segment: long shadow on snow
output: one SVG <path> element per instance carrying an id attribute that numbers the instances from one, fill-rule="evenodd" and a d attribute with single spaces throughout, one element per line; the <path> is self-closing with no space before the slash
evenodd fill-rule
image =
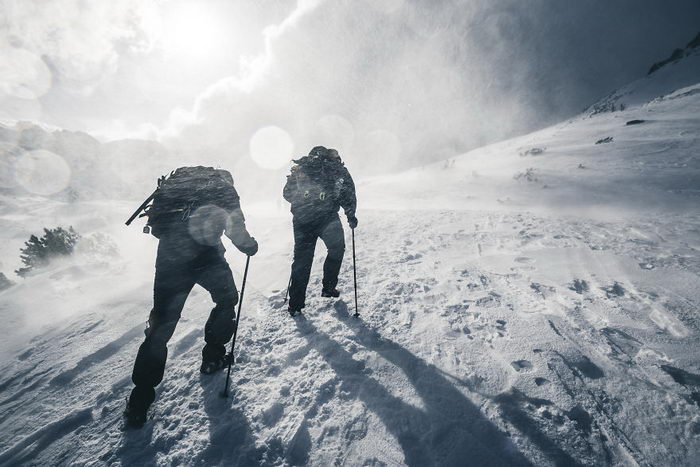
<path id="1" fill-rule="evenodd" d="M 448 450 L 453 443 L 455 452 L 447 463 L 465 463 L 464 459 L 468 459 L 467 463 L 477 465 L 482 464 L 482 460 L 475 460 L 474 453 L 469 445 L 471 436 L 489 452 L 500 449 L 505 452 L 498 453 L 498 462 L 530 462 L 521 457 L 509 460 L 511 453 L 506 451 L 515 450 L 509 439 L 493 425 L 482 427 L 489 423 L 476 406 L 457 389 L 441 370 L 417 357 L 396 343 L 383 337 L 373 329 L 369 329 L 363 321 L 350 316 L 346 303 L 340 300 L 335 303 L 336 316 L 355 332 L 357 343 L 379 354 L 388 361 L 402 369 L 417 391 L 426 407 L 426 416 L 430 425 L 429 430 L 438 434 L 448 430 L 455 430 L 456 434 L 444 441 Z M 519 393 L 507 393 L 492 399 L 499 404 L 503 416 L 541 449 L 546 456 L 557 465 L 581 465 L 577 461 L 562 450 L 543 433 L 537 429 L 536 425 L 520 407 L 519 402 L 537 402 L 541 400 L 527 398 Z"/>
<path id="2" fill-rule="evenodd" d="M 200 375 L 200 382 L 205 411 L 208 419 L 209 433 L 209 443 L 205 450 L 198 455 L 196 460 L 204 465 L 260 465 L 264 453 L 256 447 L 251 428 L 245 415 L 241 410 L 234 408 L 232 404 L 236 397 L 234 387 L 227 398 L 221 397 L 223 382 L 220 372 L 214 375 Z"/>
<path id="3" fill-rule="evenodd" d="M 261 450 L 256 448 L 250 426 L 243 412 L 238 409 L 231 407 L 233 395 L 227 398 L 221 397 L 221 376 L 219 372 L 215 375 L 200 375 L 203 402 L 209 425 L 209 445 L 191 460 L 191 464 L 212 465 L 262 465 L 264 459 Z M 167 452 L 168 448 L 161 440 L 153 441 L 154 422 L 150 419 L 143 428 L 126 430 L 117 453 L 123 466 L 153 466 L 157 464 L 157 452 Z M 152 415 L 156 419 L 159 415 L 157 411 Z"/>
<path id="4" fill-rule="evenodd" d="M 80 360 L 72 369 L 61 372 L 52 379 L 49 384 L 52 386 L 63 386 L 69 383 L 75 378 L 83 372 L 94 366 L 99 364 L 110 358 L 120 351 L 124 346 L 143 334 L 143 323 L 133 327 L 116 339 L 107 343 L 105 346 L 92 352 Z"/>
<path id="5" fill-rule="evenodd" d="M 153 437 L 154 423 L 150 422 L 140 429 L 125 429 L 124 435 L 116 452 L 122 466 L 155 466 L 157 449 L 152 442 Z"/>
<path id="6" fill-rule="evenodd" d="M 342 346 L 320 331 L 310 322 L 302 318 L 295 321 L 306 339 L 325 359 L 351 393 L 355 393 L 370 410 L 380 417 L 387 430 L 393 434 L 400 444 L 407 465 L 532 465 L 519 451 L 510 439 L 481 414 L 480 410 L 435 368 L 397 344 L 363 327 L 350 326 L 357 332 L 358 342 L 369 349 L 376 351 L 403 370 L 423 399 L 425 410 L 414 407 L 393 395 L 380 383 L 363 373 L 363 367 Z M 339 302 L 339 319 L 362 323 L 349 317 L 346 304 Z"/>

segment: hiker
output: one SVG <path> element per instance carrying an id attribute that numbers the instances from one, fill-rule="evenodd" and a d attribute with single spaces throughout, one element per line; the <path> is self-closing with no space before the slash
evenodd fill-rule
<path id="1" fill-rule="evenodd" d="M 321 238 L 329 250 L 324 263 L 321 296 L 326 297 L 339 297 L 339 292 L 336 288 L 345 249 L 344 234 L 338 211 L 343 208 L 351 230 L 357 226 L 356 209 L 356 198 L 354 182 L 336 150 L 318 146 L 312 149 L 308 156 L 295 160 L 282 195 L 291 204 L 295 245 L 289 291 L 289 313 L 293 317 L 305 307 L 305 297 L 317 239 Z"/>
<path id="2" fill-rule="evenodd" d="M 204 345 L 200 372 L 210 374 L 228 365 L 226 346 L 234 333 L 235 307 L 238 301 L 238 294 L 230 268 L 224 256 L 225 249 L 220 238 L 224 233 L 240 251 L 249 256 L 255 255 L 258 249 L 257 241 L 248 233 L 233 179 L 228 171 L 199 166 L 179 168 L 168 177 L 160 179 L 150 207 L 146 208 L 148 223 L 143 232 L 150 231 L 159 241 L 156 260 L 154 286 L 154 304 L 149 316 L 145 339 L 139 348 L 132 375 L 134 387 L 129 398 L 125 414 L 128 426 L 139 427 L 145 423 L 147 410 L 155 398 L 155 387 L 162 381 L 167 355 L 167 344 L 174 332 L 187 297 L 194 285 L 198 284 L 209 292 L 215 305 L 204 327 Z"/>

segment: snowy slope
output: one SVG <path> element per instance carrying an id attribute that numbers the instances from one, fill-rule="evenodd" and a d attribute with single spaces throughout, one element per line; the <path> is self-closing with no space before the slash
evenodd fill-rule
<path id="1" fill-rule="evenodd" d="M 120 224 L 133 206 L 121 202 L 63 204 L 32 199 L 8 199 L 0 216 L 3 258 L 10 258 L 30 231 L 44 225 L 71 224 L 93 241 L 75 257 L 0 294 L 0 312 L 7 327 L 0 378 L 0 464 L 175 465 L 694 465 L 700 449 L 700 317 L 700 211 L 697 204 L 700 191 L 700 69 L 692 56 L 627 87 L 626 95 L 645 95 L 622 110 L 585 115 L 536 133 L 475 150 L 455 160 L 358 183 L 361 225 L 357 230 L 361 320 L 352 317 L 350 254 L 341 273 L 341 300 L 320 299 L 320 255 L 314 268 L 308 310 L 302 318 L 290 319 L 282 307 L 292 244 L 289 214 L 269 206 L 245 204 L 255 193 L 241 193 L 250 229 L 261 243 L 261 252 L 252 260 L 233 376 L 234 397 L 222 400 L 223 375 L 203 377 L 197 372 L 205 320 L 211 305 L 206 293 L 197 287 L 189 300 L 170 346 L 169 364 L 149 421 L 142 431 L 121 431 L 120 417 L 130 386 L 130 371 L 150 304 L 155 240 Z M 231 247 L 228 256 L 239 284 L 243 258 Z M 684 76 L 681 90 L 673 86 L 665 69 Z M 18 265 L 6 259 L 2 270 L 7 273 Z"/>

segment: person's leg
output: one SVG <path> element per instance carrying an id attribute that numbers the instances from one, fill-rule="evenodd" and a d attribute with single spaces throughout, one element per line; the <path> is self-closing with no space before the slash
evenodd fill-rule
<path id="1" fill-rule="evenodd" d="M 289 306 L 290 310 L 301 310 L 305 305 L 305 296 L 311 270 L 316 242 L 318 237 L 318 233 L 313 225 L 294 223 L 294 237 L 295 241 L 294 250 L 294 257 L 292 266 L 291 281 L 289 289 Z"/>
<path id="2" fill-rule="evenodd" d="M 132 380 L 135 385 L 129 400 L 129 405 L 145 412 L 154 399 L 155 395 L 154 388 L 162 381 L 167 355 L 167 344 L 174 332 L 186 299 L 195 282 L 186 267 L 186 263 L 171 261 L 159 256 L 156 262 L 156 271 L 154 283 L 154 305 L 149 318 L 149 326 L 146 332 L 146 338 L 139 348 L 132 374 Z"/>
<path id="3" fill-rule="evenodd" d="M 205 345 L 202 352 L 203 362 L 214 362 L 223 358 L 226 354 L 226 345 L 233 335 L 235 323 L 235 307 L 238 302 L 238 293 L 233 278 L 231 270 L 223 255 L 217 252 L 216 254 L 212 253 L 196 271 L 197 283 L 209 292 L 215 305 L 205 326 Z"/>
<path id="4" fill-rule="evenodd" d="M 323 290 L 329 293 L 335 291 L 338 281 L 338 277 L 341 267 L 345 249 L 344 231 L 339 217 L 336 215 L 323 229 L 320 236 L 328 250 L 327 256 L 324 263 Z"/>

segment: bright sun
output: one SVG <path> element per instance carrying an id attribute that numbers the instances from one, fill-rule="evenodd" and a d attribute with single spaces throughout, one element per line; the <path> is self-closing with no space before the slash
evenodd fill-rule
<path id="1" fill-rule="evenodd" d="M 217 55 L 221 52 L 222 47 L 226 46 L 231 37 L 227 33 L 227 26 L 221 17 L 217 14 L 216 10 L 205 2 L 196 2 L 192 0 L 172 2 L 163 13 L 162 20 L 162 43 L 164 50 L 168 56 L 189 61 L 204 61 Z"/>

